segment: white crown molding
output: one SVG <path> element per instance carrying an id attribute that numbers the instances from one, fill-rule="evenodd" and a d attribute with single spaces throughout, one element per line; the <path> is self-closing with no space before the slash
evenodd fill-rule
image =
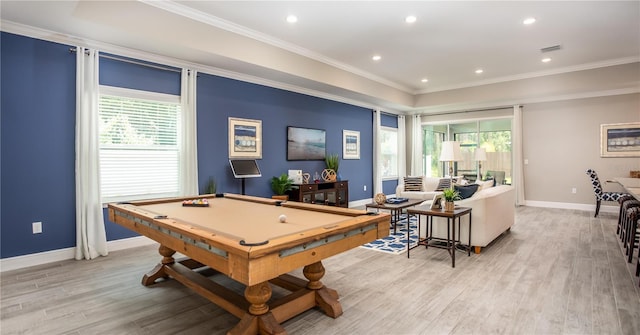
<path id="1" fill-rule="evenodd" d="M 412 89 L 362 70 L 348 65 L 296 45 L 275 38 L 271 36 L 248 28 L 223 19 L 194 9 L 172 1 L 142 0 L 137 0 L 148 5 L 194 20 L 240 35 L 286 50 L 291 52 L 326 64 L 331 66 L 365 78 L 394 88 L 410 94 L 415 94 Z"/>
<path id="2" fill-rule="evenodd" d="M 540 77 L 593 69 L 640 62 L 640 57 L 628 57 L 626 58 L 614 59 L 600 62 L 596 62 L 549 70 L 526 73 L 510 76 L 501 77 L 455 85 L 443 86 L 433 90 L 427 89 L 414 92 L 412 94 L 422 94 L 433 93 L 443 91 L 473 87 L 506 82 L 518 80 L 529 79 Z"/>
<path id="3" fill-rule="evenodd" d="M 499 101 L 492 101 L 476 103 L 449 104 L 423 108 L 417 108 L 413 111 L 409 112 L 410 115 L 419 115 L 427 116 L 432 114 L 449 113 L 487 109 L 493 109 L 517 105 L 523 105 L 541 103 L 582 99 L 640 93 L 640 84 L 632 87 L 618 89 L 576 93 L 577 94 L 553 95 L 540 97 L 515 99 Z"/>

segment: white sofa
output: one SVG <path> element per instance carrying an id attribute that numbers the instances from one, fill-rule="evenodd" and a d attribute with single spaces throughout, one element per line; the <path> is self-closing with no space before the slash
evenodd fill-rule
<path id="1" fill-rule="evenodd" d="M 442 193 L 441 191 L 435 191 L 438 185 L 441 178 L 437 177 L 423 177 L 422 191 L 405 191 L 404 179 L 400 178 L 398 186 L 396 187 L 396 191 L 395 196 L 399 198 L 403 198 L 423 200 L 432 200 L 435 195 Z"/>
<path id="2" fill-rule="evenodd" d="M 485 186 L 480 189 L 469 198 L 455 202 L 457 206 L 472 207 L 472 213 L 471 244 L 474 248 L 475 253 L 480 253 L 481 248 L 485 247 L 507 230 L 515 223 L 515 190 L 513 186 L 507 185 L 499 185 L 494 187 L 489 187 Z M 446 219 L 434 217 L 433 235 L 436 237 L 446 237 L 447 228 Z M 465 215 L 461 220 L 460 237 L 463 244 L 466 244 L 468 240 L 468 224 L 469 216 Z M 421 237 L 424 237 L 425 231 L 424 223 L 426 220 L 422 219 Z M 431 201 L 425 201 L 422 205 L 431 205 Z"/>

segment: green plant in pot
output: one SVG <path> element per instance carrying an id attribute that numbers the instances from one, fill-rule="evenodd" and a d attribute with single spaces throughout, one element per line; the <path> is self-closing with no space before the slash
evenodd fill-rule
<path id="1" fill-rule="evenodd" d="M 289 178 L 288 174 L 284 173 L 277 177 L 275 176 L 271 178 L 271 185 L 272 191 L 276 194 L 271 198 L 284 200 L 288 200 L 288 195 L 286 195 L 286 192 L 292 189 L 293 180 Z"/>
<path id="2" fill-rule="evenodd" d="M 338 173 L 339 163 L 340 163 L 338 154 L 328 154 L 325 158 L 325 165 L 326 163 L 327 170 L 333 170 L 334 174 L 329 174 L 332 176 L 332 180 L 329 181 L 335 181 L 336 177 Z"/>
<path id="3" fill-rule="evenodd" d="M 448 188 L 443 190 L 443 197 L 445 200 L 445 210 L 448 211 L 453 211 L 455 206 L 454 203 L 455 200 L 460 200 L 461 198 L 459 192 L 457 191 L 453 188 Z"/>

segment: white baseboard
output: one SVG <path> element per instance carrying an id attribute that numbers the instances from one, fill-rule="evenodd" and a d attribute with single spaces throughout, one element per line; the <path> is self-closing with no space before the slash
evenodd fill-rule
<path id="1" fill-rule="evenodd" d="M 28 267 L 50 263 L 67 260 L 75 258 L 75 247 L 67 248 L 31 254 L 1 259 L 0 260 L 0 272 L 9 271 Z M 116 240 L 107 242 L 107 247 L 109 251 L 115 251 L 158 243 L 144 236 Z"/>
<path id="2" fill-rule="evenodd" d="M 591 205 L 591 204 L 565 203 L 555 202 L 535 201 L 525 200 L 525 206 L 534 207 L 554 208 L 561 209 L 569 209 L 595 212 L 595 204 Z M 600 212 L 615 213 L 615 214 L 619 213 L 619 206 L 611 206 L 601 205 Z"/>

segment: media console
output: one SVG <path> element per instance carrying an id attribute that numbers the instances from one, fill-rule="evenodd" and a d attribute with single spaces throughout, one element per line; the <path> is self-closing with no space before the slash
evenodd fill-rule
<path id="1" fill-rule="evenodd" d="M 343 207 L 347 208 L 349 203 L 348 194 L 348 181 L 325 182 L 304 184 L 294 184 L 291 191 L 289 191 L 289 200 L 306 203 L 320 204 Z"/>

